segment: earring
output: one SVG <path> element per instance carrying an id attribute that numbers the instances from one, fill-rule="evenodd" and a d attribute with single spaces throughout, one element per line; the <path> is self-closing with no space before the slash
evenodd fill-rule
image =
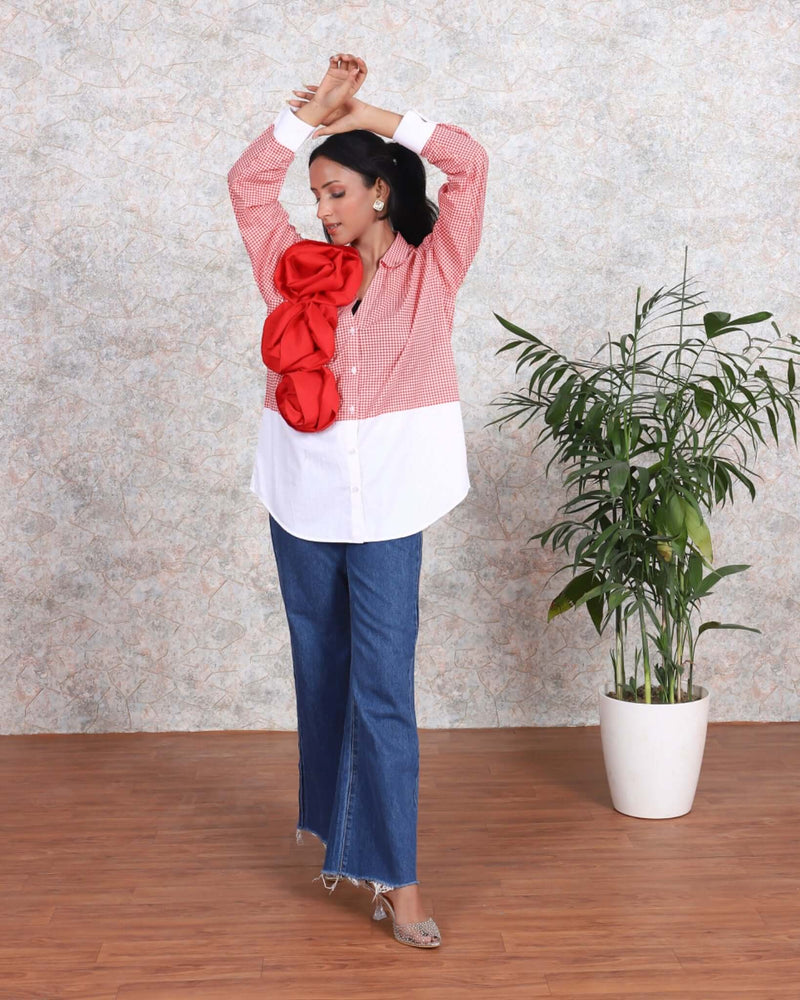
<path id="1" fill-rule="evenodd" d="M 384 203 L 381 199 L 376 199 L 372 206 L 375 211 L 381 211 L 384 207 Z"/>

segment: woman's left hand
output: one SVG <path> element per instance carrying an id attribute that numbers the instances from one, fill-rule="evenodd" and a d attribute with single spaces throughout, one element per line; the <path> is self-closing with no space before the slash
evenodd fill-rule
<path id="1" fill-rule="evenodd" d="M 365 127 L 363 111 L 369 106 L 364 102 L 352 96 L 343 102 L 324 119 L 321 126 L 313 134 L 314 138 Z M 300 99 L 295 100 L 289 99 L 288 103 L 296 110 L 313 100 L 318 87 L 314 85 L 305 84 L 305 90 L 295 90 L 291 91 Z M 360 58 L 356 60 L 361 70 L 359 86 L 366 76 L 367 70 L 366 64 Z"/>
<path id="2" fill-rule="evenodd" d="M 344 102 L 338 109 L 330 114 L 313 134 L 313 138 L 366 127 L 363 123 L 363 112 L 368 106 L 365 102 L 353 97 Z M 299 91 L 292 91 L 302 97 L 304 101 L 288 101 L 296 107 L 301 107 L 313 97 L 313 93 L 306 93 Z M 312 90 L 316 90 L 316 87 L 307 86 Z"/>

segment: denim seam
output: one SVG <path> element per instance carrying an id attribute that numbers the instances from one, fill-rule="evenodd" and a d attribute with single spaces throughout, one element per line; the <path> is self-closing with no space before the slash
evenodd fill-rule
<path id="1" fill-rule="evenodd" d="M 350 760 L 347 789 L 345 801 L 345 825 L 339 859 L 338 867 L 341 871 L 344 866 L 348 846 L 352 815 L 353 787 L 357 758 L 356 723 L 355 698 L 351 688 L 350 753 Z"/>
<path id="2" fill-rule="evenodd" d="M 419 631 L 419 583 L 421 571 L 422 553 L 422 535 L 420 532 L 418 536 L 416 577 L 417 581 L 416 594 L 414 604 L 414 644 L 412 650 L 412 662 L 409 679 L 409 700 L 413 711 L 414 709 L 414 680 L 416 653 L 416 647 Z"/>
<path id="3" fill-rule="evenodd" d="M 303 758 L 303 753 L 302 740 L 300 734 L 300 728 L 298 725 L 298 738 L 299 758 L 298 762 L 299 776 L 299 807 L 298 828 L 304 828 L 307 819 L 306 810 L 305 782 Z"/>

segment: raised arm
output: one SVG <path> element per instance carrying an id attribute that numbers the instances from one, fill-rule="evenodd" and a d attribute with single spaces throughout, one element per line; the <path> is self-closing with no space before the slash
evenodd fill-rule
<path id="1" fill-rule="evenodd" d="M 345 52 L 330 57 L 328 69 L 319 87 L 314 87 L 314 101 L 309 103 L 289 100 L 289 104 L 301 107 L 297 115 L 288 107 L 283 108 L 271 126 L 248 147 L 228 173 L 228 185 L 234 212 L 251 262 L 258 287 L 270 308 L 276 308 L 283 300 L 274 287 L 273 275 L 281 254 L 290 246 L 303 238 L 290 223 L 287 213 L 278 200 L 287 171 L 301 145 L 323 121 L 336 120 L 346 113 L 347 103 L 366 78 L 367 70 L 363 60 Z"/>
<path id="2" fill-rule="evenodd" d="M 270 127 L 248 147 L 232 167 L 228 175 L 228 186 L 234 212 L 245 246 L 250 257 L 256 282 L 263 297 L 272 310 L 283 301 L 274 286 L 273 275 L 279 258 L 286 249 L 303 238 L 290 223 L 288 214 L 278 200 L 285 177 L 296 151 L 311 132 L 313 127 L 296 118 L 288 108 L 284 108 Z"/>
<path id="3" fill-rule="evenodd" d="M 423 240 L 420 249 L 431 254 L 441 272 L 445 284 L 454 292 L 460 287 L 478 250 L 482 229 L 488 170 L 488 156 L 484 148 L 464 130 L 452 124 L 430 122 L 413 110 L 404 115 L 393 136 L 394 141 L 412 149 L 446 174 L 448 179 L 438 190 L 439 216 L 430 235 Z"/>
<path id="4" fill-rule="evenodd" d="M 350 128 L 366 128 L 412 149 L 446 174 L 447 180 L 438 191 L 439 215 L 432 232 L 420 245 L 420 250 L 432 255 L 448 288 L 455 292 L 462 283 L 478 249 L 482 228 L 488 169 L 488 156 L 484 148 L 464 130 L 452 124 L 434 123 L 412 110 L 401 115 L 354 100 L 349 101 L 349 114 L 315 132 L 315 136 L 330 134 Z"/>

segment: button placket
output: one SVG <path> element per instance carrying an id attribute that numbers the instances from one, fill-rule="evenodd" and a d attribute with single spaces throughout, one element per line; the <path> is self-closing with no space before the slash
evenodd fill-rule
<path id="1" fill-rule="evenodd" d="M 354 420 L 344 422 L 347 457 L 348 478 L 350 493 L 351 526 L 354 539 L 364 538 L 365 526 L 360 460 L 358 449 L 358 422 Z"/>
<path id="2" fill-rule="evenodd" d="M 355 322 L 351 318 L 350 327 L 350 339 L 348 343 L 347 360 L 349 363 L 349 374 L 355 377 L 352 379 L 348 378 L 347 382 L 350 387 L 348 394 L 348 413 L 352 416 L 356 416 L 359 395 L 358 388 L 358 381 L 357 377 L 359 370 L 358 329 Z"/>
<path id="3" fill-rule="evenodd" d="M 358 422 L 357 415 L 358 393 L 358 377 L 360 370 L 358 327 L 348 307 L 344 307 L 348 312 L 341 317 L 344 336 L 337 340 L 337 352 L 340 356 L 342 366 L 340 380 L 343 413 L 352 419 L 341 420 L 347 468 L 347 479 L 350 502 L 350 514 L 352 538 L 357 541 L 363 540 L 366 534 L 360 461 L 358 446 Z"/>
<path id="4" fill-rule="evenodd" d="M 335 356 L 339 359 L 342 367 L 339 379 L 341 406 L 340 414 L 354 419 L 357 415 L 358 394 L 357 383 L 350 377 L 357 374 L 359 361 L 358 353 L 357 326 L 350 306 L 340 307 L 339 323 L 337 330 L 337 336 Z"/>

